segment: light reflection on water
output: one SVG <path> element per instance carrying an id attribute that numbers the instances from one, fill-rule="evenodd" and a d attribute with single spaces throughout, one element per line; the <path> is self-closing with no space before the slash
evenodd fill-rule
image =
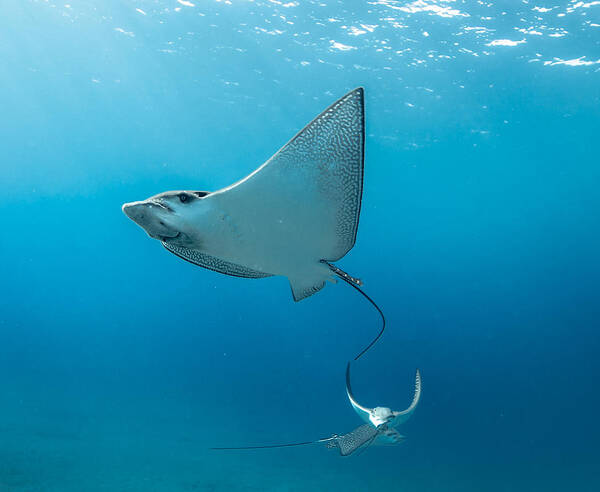
<path id="1" fill-rule="evenodd" d="M 125 37 L 134 37 L 137 30 L 144 33 L 144 44 L 164 54 L 189 54 L 199 47 L 198 38 L 210 33 L 216 42 L 212 49 L 219 50 L 219 30 L 226 29 L 238 36 L 236 48 L 247 49 L 249 41 L 268 45 L 276 43 L 284 59 L 301 67 L 318 61 L 335 63 L 345 67 L 347 61 L 339 56 L 358 49 L 362 54 L 371 53 L 377 55 L 371 68 L 378 68 L 381 53 L 387 62 L 423 68 L 457 58 L 493 56 L 509 48 L 517 48 L 515 55 L 526 60 L 543 61 L 542 66 L 566 65 L 574 68 L 598 64 L 598 42 L 580 44 L 581 38 L 598 36 L 600 24 L 600 1 L 571 1 L 559 6 L 528 1 L 510 2 L 439 0 L 418 0 L 411 2 L 383 0 L 351 4 L 321 0 L 302 2 L 235 0 L 228 1 L 194 2 L 186 0 L 134 1 L 125 6 L 120 2 L 106 2 L 100 6 L 92 4 L 63 4 L 46 0 L 29 1 L 59 11 L 62 17 L 74 21 L 83 18 L 114 24 L 113 29 Z M 148 30 L 153 31 L 160 26 L 169 26 L 170 38 L 148 37 Z M 301 47 L 309 51 L 298 59 L 293 55 Z M 264 35 L 277 39 L 272 41 L 263 40 Z"/>

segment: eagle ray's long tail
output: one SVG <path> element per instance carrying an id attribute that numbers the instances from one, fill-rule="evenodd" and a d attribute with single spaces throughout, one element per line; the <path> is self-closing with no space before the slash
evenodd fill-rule
<path id="1" fill-rule="evenodd" d="M 208 449 L 212 450 L 245 450 L 264 449 L 279 448 L 299 446 L 314 444 L 330 441 L 336 438 L 338 436 L 333 436 L 329 438 L 324 438 L 313 441 L 309 441 L 293 443 L 279 444 L 267 445 L 251 446 L 229 447 L 212 447 Z"/>
<path id="2" fill-rule="evenodd" d="M 386 325 L 386 320 L 382 311 L 379 307 L 360 287 L 363 283 L 358 279 L 352 277 L 333 264 L 325 260 L 321 260 L 321 262 L 327 264 L 331 270 L 333 272 L 340 278 L 355 289 L 374 306 L 380 315 L 382 320 L 382 327 L 377 335 L 354 359 L 355 362 L 363 355 L 380 339 L 384 332 Z"/>

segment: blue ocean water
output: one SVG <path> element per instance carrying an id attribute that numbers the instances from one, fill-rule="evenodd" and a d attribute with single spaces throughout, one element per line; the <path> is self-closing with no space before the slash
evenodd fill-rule
<path id="1" fill-rule="evenodd" d="M 0 7 L 0 217 L 0 492 L 401 490 L 410 491 L 600 491 L 599 301 L 600 249 L 598 132 L 600 127 L 600 1 L 411 1 L 86 0 L 7 0 Z M 318 446 L 248 452 L 214 452 L 208 447 L 304 441 L 349 431 L 361 423 L 345 398 L 344 365 L 379 329 L 377 313 L 348 286 L 340 283 L 296 304 L 283 277 L 249 280 L 227 277 L 192 266 L 169 254 L 121 213 L 121 204 L 171 189 L 217 190 L 250 173 L 323 109 L 357 85 L 365 88 L 367 134 L 364 193 L 357 245 L 338 265 L 365 281 L 365 290 L 379 303 L 389 320 L 385 336 L 353 369 L 353 388 L 363 403 L 403 408 L 410 402 L 415 367 L 423 374 L 423 396 L 413 419 L 400 429 L 408 440 L 398 447 L 374 447 L 350 459 Z"/>

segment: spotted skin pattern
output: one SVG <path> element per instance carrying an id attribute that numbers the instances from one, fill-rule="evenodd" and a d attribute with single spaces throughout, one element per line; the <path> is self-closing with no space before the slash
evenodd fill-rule
<path id="1" fill-rule="evenodd" d="M 181 258 L 191 263 L 213 271 L 232 276 L 247 278 L 265 278 L 273 275 L 246 268 L 247 267 L 223 260 L 196 250 L 163 242 L 163 246 L 169 251 Z"/>
<path id="2" fill-rule="evenodd" d="M 362 198 L 364 159 L 364 88 L 357 88 L 344 96 L 320 114 L 269 160 L 268 165 L 276 163 L 279 173 L 291 176 L 295 173 L 311 175 L 312 180 L 320 195 L 328 199 L 335 212 L 336 243 L 326 260 L 335 261 L 344 256 L 354 245 L 357 232 Z"/>
<path id="3" fill-rule="evenodd" d="M 343 456 L 348 456 L 357 450 L 357 449 L 371 441 L 379 434 L 380 430 L 373 426 L 368 424 L 363 424 L 352 431 L 341 436 L 336 436 L 327 443 L 327 446 L 331 448 L 339 448 L 340 454 Z"/>

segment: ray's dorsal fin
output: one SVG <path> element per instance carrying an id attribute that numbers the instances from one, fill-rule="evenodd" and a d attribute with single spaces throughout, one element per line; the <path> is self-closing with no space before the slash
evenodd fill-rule
<path id="1" fill-rule="evenodd" d="M 201 252 L 196 250 L 163 242 L 162 244 L 166 249 L 180 258 L 198 266 L 214 271 L 228 275 L 237 277 L 250 278 L 265 278 L 273 275 L 248 268 L 244 266 L 229 262 Z"/>

